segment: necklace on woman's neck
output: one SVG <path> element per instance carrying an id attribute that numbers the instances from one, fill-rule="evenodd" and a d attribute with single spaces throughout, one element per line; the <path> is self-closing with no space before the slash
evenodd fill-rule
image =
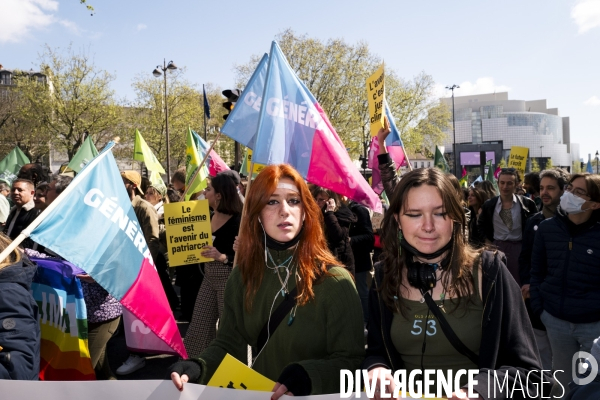
<path id="1" fill-rule="evenodd" d="M 274 267 L 270 267 L 267 263 L 267 268 L 272 269 L 274 273 L 276 273 L 279 280 L 282 286 L 281 293 L 283 298 L 284 296 L 289 293 L 287 289 L 287 285 L 290 277 L 290 268 L 292 264 L 295 252 L 279 265 L 275 262 L 270 252 L 270 249 L 267 248 L 267 253 L 270 260 Z M 282 268 L 286 270 L 286 276 L 283 281 L 278 271 Z"/>

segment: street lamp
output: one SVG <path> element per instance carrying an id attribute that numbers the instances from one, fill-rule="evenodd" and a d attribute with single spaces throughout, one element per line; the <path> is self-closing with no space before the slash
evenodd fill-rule
<path id="1" fill-rule="evenodd" d="M 543 146 L 544 148 L 543 144 L 541 147 L 540 145 L 540 162 L 543 162 Z M 544 166 L 545 168 L 545 163 Z"/>
<path id="2" fill-rule="evenodd" d="M 599 160 L 599 154 L 598 149 L 595 154 L 596 160 L 597 161 L 596 168 L 596 174 L 599 174 L 599 164 L 598 166 Z"/>
<path id="3" fill-rule="evenodd" d="M 152 73 L 156 77 L 164 76 L 164 100 L 166 135 L 166 156 L 167 184 L 170 184 L 170 150 L 169 131 L 168 118 L 167 95 L 167 77 L 166 70 L 173 70 L 177 69 L 176 65 L 171 61 L 167 64 L 165 58 L 163 61 L 163 66 L 157 65 L 157 66 Z"/>
<path id="4" fill-rule="evenodd" d="M 454 172 L 455 176 L 458 176 L 457 163 L 458 163 L 457 159 L 456 148 L 456 141 L 455 118 L 455 111 L 454 90 L 461 87 L 453 83 L 453 85 L 451 86 L 446 86 L 446 90 L 447 89 L 452 91 L 452 106 L 453 128 L 453 148 L 454 168 Z"/>

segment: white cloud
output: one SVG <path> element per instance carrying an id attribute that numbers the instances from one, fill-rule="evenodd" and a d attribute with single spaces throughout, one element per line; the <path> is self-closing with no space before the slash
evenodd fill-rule
<path id="1" fill-rule="evenodd" d="M 42 29 L 55 22 L 53 12 L 58 10 L 58 2 L 54 0 L 3 0 L 1 8 L 0 17 L 0 43 L 13 42 L 18 42 L 28 35 L 31 30 L 38 29 Z"/>
<path id="2" fill-rule="evenodd" d="M 579 28 L 579 33 L 582 34 L 593 28 L 600 26 L 600 0 L 582 0 L 571 9 L 571 16 Z"/>
<path id="3" fill-rule="evenodd" d="M 455 90 L 455 96 L 463 96 L 489 93 L 506 92 L 511 90 L 511 88 L 505 85 L 496 85 L 493 78 L 489 77 L 483 77 L 477 79 L 474 83 L 467 81 L 457 84 L 461 87 Z M 447 85 L 438 84 L 440 85 L 436 85 L 436 97 L 449 97 L 452 93 L 444 87 Z"/>
<path id="4" fill-rule="evenodd" d="M 594 95 L 585 101 L 583 104 L 587 106 L 600 106 L 600 98 L 597 97 L 599 96 Z"/>
<path id="5" fill-rule="evenodd" d="M 59 23 L 68 30 L 72 33 L 76 35 L 81 35 L 81 30 L 77 24 L 71 21 L 67 20 L 60 20 Z"/>
<path id="6" fill-rule="evenodd" d="M 147 25 L 143 24 L 144 23 L 139 23 L 137 26 L 137 31 L 139 31 L 143 30 L 147 28 Z"/>

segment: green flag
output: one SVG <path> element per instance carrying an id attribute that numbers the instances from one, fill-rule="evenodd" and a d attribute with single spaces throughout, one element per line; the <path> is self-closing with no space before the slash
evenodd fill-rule
<path id="1" fill-rule="evenodd" d="M 494 176 L 494 172 L 492 162 L 492 160 L 488 160 L 485 167 L 487 170 L 485 175 L 485 179 L 486 181 L 490 181 L 494 187 L 494 188 L 498 194 L 499 192 L 499 186 L 498 188 L 497 182 Z"/>
<path id="2" fill-rule="evenodd" d="M 437 145 L 435 151 L 434 163 L 435 167 L 436 167 L 447 173 L 451 171 L 443 155 L 442 150 L 441 152 Z"/>
<path id="3" fill-rule="evenodd" d="M 70 161 L 67 167 L 77 173 L 87 164 L 94 158 L 98 155 L 98 151 L 92 141 L 90 136 L 88 136 L 80 148 Z"/>
<path id="4" fill-rule="evenodd" d="M 185 201 L 189 200 L 192 194 L 196 193 L 207 187 L 208 168 L 205 162 L 201 170 L 196 177 L 193 182 L 191 180 L 198 168 L 202 160 L 199 155 L 193 136 L 191 129 L 189 127 L 186 139 L 186 187 L 187 191 Z"/>
<path id="5" fill-rule="evenodd" d="M 165 175 L 165 171 L 161 164 L 157 159 L 147 144 L 138 130 L 136 129 L 135 137 L 134 150 L 134 160 L 144 162 L 146 167 L 149 171 L 155 171 Z"/>
<path id="6" fill-rule="evenodd" d="M 12 185 L 12 183 L 16 178 L 19 171 L 23 165 L 31 163 L 30 161 L 24 153 L 20 149 L 17 145 L 0 163 L 0 180 L 8 184 L 8 185 Z"/>

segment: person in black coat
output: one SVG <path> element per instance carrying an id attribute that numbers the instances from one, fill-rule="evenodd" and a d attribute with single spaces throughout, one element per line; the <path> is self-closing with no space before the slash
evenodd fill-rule
<path id="1" fill-rule="evenodd" d="M 600 334 L 600 176 L 585 173 L 572 175 L 561 199 L 556 215 L 540 223 L 535 237 L 532 255 L 530 289 L 532 311 L 541 319 L 546 328 L 552 351 L 552 366 L 555 371 L 565 371 L 557 374 L 557 378 L 565 387 L 573 376 L 572 365 L 572 356 L 579 351 L 590 351 L 593 341 Z"/>
<path id="2" fill-rule="evenodd" d="M 488 200 L 482 205 L 482 211 L 478 218 L 477 227 L 480 242 L 495 245 L 500 251 L 504 252 L 507 258 L 507 266 L 516 282 L 520 283 L 518 259 L 522 248 L 522 237 L 526 224 L 527 219 L 532 215 L 538 212 L 537 207 L 531 199 L 515 194 L 515 189 L 520 182 L 519 173 L 513 168 L 502 168 L 498 177 L 498 183 L 501 194 Z"/>
<path id="3" fill-rule="evenodd" d="M 370 272 L 372 268 L 372 264 L 371 253 L 374 247 L 374 236 L 370 214 L 367 208 L 351 200 L 348 206 L 358 220 L 351 225 L 349 232 L 350 240 L 355 263 L 355 274 L 357 290 L 358 291 L 363 309 L 363 314 L 365 325 L 368 320 L 368 295 L 369 289 L 367 283 L 367 276 Z"/>
<path id="4" fill-rule="evenodd" d="M 355 276 L 355 261 L 351 245 L 349 231 L 352 224 L 356 223 L 357 218 L 352 212 L 340 199 L 338 194 L 330 190 L 316 186 L 313 186 L 311 192 L 317 203 L 323 211 L 324 219 L 324 229 L 329 248 L 333 255 Z"/>
<path id="5" fill-rule="evenodd" d="M 30 292 L 32 280 L 38 267 L 17 249 L 12 252 L 0 265 L 0 347 L 0 379 L 15 380 L 38 380 L 39 372 L 41 335 L 38 320 L 38 306 Z M 4 250 L 12 241 L 4 235 L 0 234 L 0 250 Z"/>

